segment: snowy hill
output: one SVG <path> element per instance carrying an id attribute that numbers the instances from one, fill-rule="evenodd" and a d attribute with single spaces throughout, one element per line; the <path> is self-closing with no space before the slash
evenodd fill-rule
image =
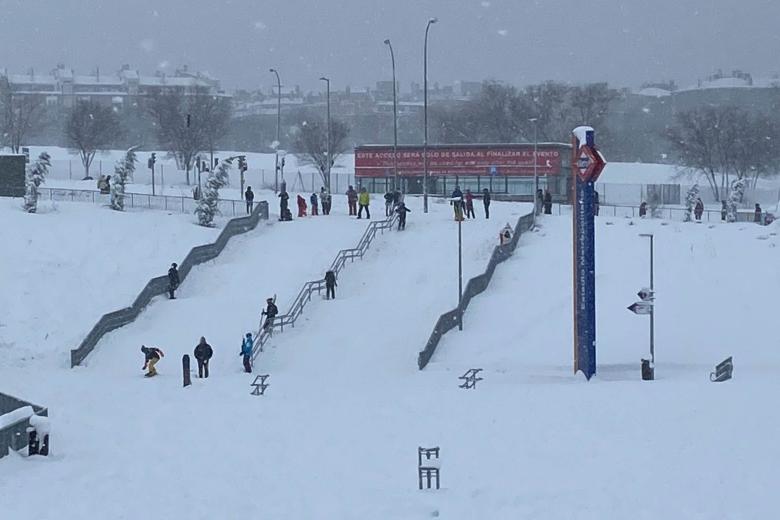
<path id="1" fill-rule="evenodd" d="M 599 373 L 589 384 L 571 374 L 571 241 L 568 217 L 544 217 L 540 231 L 523 237 L 514 257 L 497 268 L 491 288 L 471 302 L 463 332 L 449 332 L 426 371 L 417 370 L 416 359 L 438 315 L 452 307 L 457 299 L 457 231 L 447 204 L 432 204 L 432 214 L 422 215 L 419 199 L 412 199 L 407 231 L 381 235 L 364 260 L 347 266 L 339 281 L 336 301 L 314 301 L 298 326 L 275 337 L 255 368 L 271 376 L 265 397 L 250 396 L 252 376 L 240 373 L 239 343 L 243 332 L 255 328 L 262 299 L 277 291 L 283 312 L 302 281 L 319 276 L 337 250 L 356 242 L 365 224 L 339 215 L 275 224 L 232 241 L 220 258 L 193 271 L 176 302 L 160 301 L 150 306 L 139 321 L 107 337 L 82 369 L 0 371 L 7 390 L 48 405 L 54 426 L 53 455 L 44 461 L 13 456 L 0 460 L 5 512 L 11 518 L 229 518 L 450 519 L 585 518 L 771 518 L 780 417 L 772 405 L 780 359 L 771 322 L 775 287 L 780 287 L 778 226 L 705 225 L 599 218 L 597 230 Z M 637 233 L 656 232 L 657 340 L 657 382 L 639 382 L 639 358 L 646 355 L 646 320 L 625 310 L 647 279 L 647 245 Z M 495 219 L 464 222 L 464 269 L 467 278 L 483 270 L 501 227 L 529 210 L 525 205 L 495 204 Z M 179 359 L 191 351 L 201 334 L 216 348 L 211 377 L 182 390 Z M 417 491 L 416 447 L 442 446 L 442 490 Z M 140 343 L 157 344 L 166 352 L 157 379 L 141 378 Z M 735 380 L 718 385 L 707 381 L 708 371 L 726 355 L 735 355 Z M 473 366 L 486 369 L 476 390 L 460 390 L 458 376 Z M 37 489 L 55 490 L 38 501 Z"/>

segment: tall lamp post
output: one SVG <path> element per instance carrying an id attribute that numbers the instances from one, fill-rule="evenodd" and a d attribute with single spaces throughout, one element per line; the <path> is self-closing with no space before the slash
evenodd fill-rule
<path id="1" fill-rule="evenodd" d="M 327 177 L 326 186 L 329 192 L 330 191 L 331 171 L 331 128 L 330 105 L 330 82 L 329 78 L 323 76 L 323 77 L 318 78 L 326 83 L 326 95 L 327 117 L 327 142 L 326 146 L 327 148 L 326 152 L 327 166 Z"/>
<path id="2" fill-rule="evenodd" d="M 280 136 L 280 123 L 281 101 L 281 84 L 278 72 L 275 68 L 270 68 L 269 71 L 275 74 L 277 81 L 277 116 L 276 135 L 275 158 L 275 184 L 274 188 L 275 192 L 278 192 L 279 163 L 278 151 Z"/>
<path id="3" fill-rule="evenodd" d="M 463 287 L 462 264 L 462 218 L 458 220 L 458 265 L 459 287 L 458 307 L 459 311 L 458 316 L 458 327 L 461 332 L 463 329 L 463 312 L 462 305 Z"/>
<path id="4" fill-rule="evenodd" d="M 534 224 L 537 217 L 541 212 L 541 204 L 538 198 L 539 184 L 538 169 L 537 171 L 538 163 L 538 118 L 536 117 L 528 119 L 534 124 L 534 152 L 533 156 L 534 186 L 533 194 L 534 208 Z"/>
<path id="5" fill-rule="evenodd" d="M 425 32 L 424 49 L 424 131 L 423 154 L 424 171 L 423 180 L 423 191 L 424 213 L 428 213 L 428 167 L 427 146 L 428 136 L 427 95 L 428 91 L 427 82 L 427 51 L 429 30 L 431 25 L 438 22 L 438 18 L 430 18 L 427 23 Z"/>
<path id="6" fill-rule="evenodd" d="M 397 124 L 397 102 L 396 75 L 394 53 L 390 39 L 385 39 L 384 42 L 389 48 L 391 57 L 392 67 L 393 93 L 393 124 L 394 134 L 393 157 L 394 179 L 394 189 L 398 191 L 399 187 L 398 169 L 397 160 L 397 147 L 398 143 Z"/>
<path id="7" fill-rule="evenodd" d="M 650 297 L 654 299 L 654 235 L 644 233 L 639 235 L 640 237 L 649 238 L 650 250 Z M 654 301 L 651 300 L 650 310 L 649 314 L 650 318 L 650 353 L 652 366 L 654 366 Z"/>

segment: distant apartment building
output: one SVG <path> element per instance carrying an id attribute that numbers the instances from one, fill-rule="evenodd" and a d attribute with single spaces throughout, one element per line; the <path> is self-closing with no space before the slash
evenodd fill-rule
<path id="1" fill-rule="evenodd" d="M 124 64 L 118 72 L 107 73 L 97 70 L 89 74 L 79 74 L 61 64 L 47 74 L 36 73 L 32 68 L 27 74 L 13 74 L 4 69 L 0 69 L 0 89 L 8 90 L 17 96 L 32 96 L 42 98 L 47 106 L 71 107 L 78 101 L 83 100 L 94 101 L 121 109 L 144 97 L 160 93 L 175 92 L 190 95 L 197 92 L 215 95 L 225 95 L 220 86 L 220 82 L 207 74 L 199 72 L 190 72 L 187 67 L 179 68 L 172 74 L 158 72 L 153 75 L 144 75 Z"/>

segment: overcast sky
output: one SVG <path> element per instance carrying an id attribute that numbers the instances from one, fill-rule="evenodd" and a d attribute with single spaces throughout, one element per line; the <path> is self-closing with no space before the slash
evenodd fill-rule
<path id="1" fill-rule="evenodd" d="M 47 71 L 62 62 L 79 72 L 116 71 L 124 62 L 148 74 L 158 69 L 171 71 L 183 63 L 221 78 L 226 89 L 268 87 L 274 81 L 268 67 L 278 67 L 284 85 L 301 85 L 305 90 L 320 88 L 316 79 L 324 74 L 331 77 L 333 88 L 373 86 L 377 80 L 391 78 L 390 57 L 383 40 L 390 37 L 396 52 L 398 79 L 406 91 L 411 81 L 421 82 L 424 29 L 428 17 L 439 17 L 429 36 L 429 81 L 447 84 L 457 80 L 497 79 L 520 85 L 551 79 L 575 82 L 605 80 L 617 86 L 637 86 L 646 81 L 674 79 L 683 87 L 717 70 L 741 69 L 763 77 L 780 72 L 780 0 L 381 0 L 0 0 L 0 66 L 12 72 Z"/>

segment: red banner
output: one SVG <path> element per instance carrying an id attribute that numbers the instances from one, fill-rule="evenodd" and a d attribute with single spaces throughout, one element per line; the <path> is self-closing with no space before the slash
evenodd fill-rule
<path id="1" fill-rule="evenodd" d="M 534 175 L 534 161 L 539 175 L 559 175 L 561 171 L 561 161 L 563 149 L 539 146 L 535 157 L 532 145 L 518 145 L 492 148 L 488 146 L 460 147 L 444 147 L 428 148 L 428 171 L 430 175 L 463 175 L 530 176 Z M 357 177 L 384 177 L 393 175 L 393 147 L 372 147 L 359 147 L 355 149 L 355 169 Z M 424 169 L 422 147 L 404 147 L 398 150 L 397 158 L 399 175 L 405 176 L 422 175 Z"/>

